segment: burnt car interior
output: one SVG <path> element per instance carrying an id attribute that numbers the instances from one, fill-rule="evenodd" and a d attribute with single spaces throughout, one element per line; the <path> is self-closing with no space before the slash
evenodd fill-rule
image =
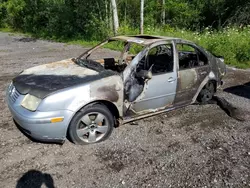
<path id="1" fill-rule="evenodd" d="M 190 45 L 186 44 L 177 44 L 177 48 L 179 57 L 179 69 L 182 70 L 189 69 L 206 65 L 208 64 L 208 60 L 207 58 L 201 51 L 194 47 Z"/>
<path id="2" fill-rule="evenodd" d="M 111 70 L 119 73 L 123 72 L 127 65 L 132 61 L 135 56 L 134 54 L 138 53 L 144 47 L 140 45 L 137 45 L 134 43 L 116 40 L 110 40 L 108 41 L 103 43 L 98 46 L 97 48 L 89 50 L 89 53 L 87 52 L 81 56 L 78 60 L 83 61 L 88 61 L 88 64 L 94 64 L 98 67 L 102 69 Z M 114 47 L 114 46 L 119 50 L 111 54 L 112 53 L 105 53 L 101 52 L 102 48 L 110 47 Z M 83 57 L 85 54 L 85 58 Z M 90 59 L 92 60 L 87 60 Z M 92 67 L 87 67 L 90 68 Z"/>
<path id="3" fill-rule="evenodd" d="M 154 74 L 171 72 L 173 71 L 173 67 L 174 63 L 173 58 L 173 50 L 172 45 L 160 45 L 153 48 L 149 51 L 148 57 L 147 55 L 148 61 L 148 65 L 146 66 L 151 67 L 152 65 L 152 73 Z"/>
<path id="4" fill-rule="evenodd" d="M 159 45 L 150 49 L 147 55 L 146 55 L 139 61 L 137 65 L 136 70 L 131 76 L 131 79 L 129 79 L 128 83 L 125 83 L 125 89 L 126 93 L 125 93 L 129 102 L 132 102 L 136 100 L 136 99 L 142 92 L 146 82 L 146 80 L 150 79 L 150 72 L 153 75 L 168 73 L 173 71 L 174 63 L 173 53 L 173 49 L 172 44 L 162 44 L 164 45 Z"/>
<path id="5" fill-rule="evenodd" d="M 140 59 L 135 70 L 131 73 L 130 78 L 126 81 L 125 86 L 125 99 L 131 102 L 135 101 L 141 94 L 145 86 L 147 80 L 152 78 L 152 75 L 164 74 L 169 72 L 173 72 L 174 62 L 174 57 L 173 48 L 172 44 L 162 44 L 151 48 L 145 56 Z M 133 59 L 137 53 L 141 51 L 144 47 L 141 45 L 131 42 L 120 41 L 114 40 L 109 41 L 101 44 L 80 57 L 82 59 L 78 60 L 87 63 L 82 65 L 89 68 L 97 67 L 102 70 L 111 70 L 119 73 L 123 72 L 126 67 Z M 99 50 L 104 47 L 105 44 L 109 45 L 111 43 L 115 43 L 116 49 L 119 49 L 111 58 L 109 53 L 106 54 Z M 82 57 L 86 55 L 85 59 Z M 142 37 L 145 38 L 145 36 Z"/>
<path id="6" fill-rule="evenodd" d="M 139 63 L 138 63 L 136 72 L 141 72 L 139 71 L 144 70 L 148 71 L 151 67 L 152 69 L 151 71 L 153 75 L 155 74 L 171 72 L 173 71 L 174 60 L 173 55 L 173 48 L 171 44 L 165 44 L 163 45 L 159 45 L 150 49 L 147 55 L 142 58 Z"/>

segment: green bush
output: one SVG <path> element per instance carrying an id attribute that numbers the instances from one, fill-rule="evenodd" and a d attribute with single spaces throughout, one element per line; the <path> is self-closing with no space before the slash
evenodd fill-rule
<path id="1" fill-rule="evenodd" d="M 178 37 L 193 41 L 215 54 L 224 56 L 226 63 L 237 67 L 244 68 L 250 67 L 250 27 L 246 26 L 250 18 L 249 14 L 250 6 L 249 0 L 241 0 L 237 1 L 229 0 L 220 0 L 216 1 L 204 0 L 195 0 L 191 1 L 185 0 L 168 0 L 164 6 L 161 1 L 149 0 L 145 3 L 145 17 L 144 30 L 145 34 L 161 35 L 166 36 Z M 110 6 L 110 0 L 44 0 L 0 0 L 0 27 L 7 27 L 21 32 L 30 33 L 35 36 L 45 38 L 62 41 L 70 41 L 74 43 L 89 44 L 95 43 L 113 35 L 112 28 L 112 10 Z M 119 18 L 121 26 L 119 30 L 119 34 L 138 34 L 139 28 L 140 1 L 130 0 L 119 0 L 118 7 Z M 166 16 L 166 20 L 162 21 L 162 10 L 165 10 Z M 230 25 L 235 23 L 235 27 L 229 27 L 222 29 L 222 26 Z"/>
<path id="2" fill-rule="evenodd" d="M 102 1 L 98 2 L 94 0 L 85 1 L 63 0 L 8 0 L 3 5 L 0 0 L 0 18 L 4 15 L 6 16 L 6 20 L 4 21 L 7 25 L 15 30 L 20 31 L 31 33 L 36 36 L 40 36 L 52 39 L 67 39 L 80 37 L 84 37 L 85 40 L 101 40 L 109 35 L 110 31 L 107 21 L 99 6 L 103 6 Z M 5 14 L 1 13 L 5 10 Z"/>

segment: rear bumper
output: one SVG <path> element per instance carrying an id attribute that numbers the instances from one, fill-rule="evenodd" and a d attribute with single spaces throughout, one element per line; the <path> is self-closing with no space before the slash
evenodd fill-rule
<path id="1" fill-rule="evenodd" d="M 18 125 L 18 126 L 23 132 L 36 140 L 40 141 L 53 142 L 61 142 L 65 140 L 68 126 L 72 117 L 74 113 L 72 111 L 66 110 L 53 111 L 43 112 L 38 111 L 32 112 L 26 109 L 19 105 L 18 101 L 17 100 L 14 104 L 7 96 L 7 101 L 9 109 L 15 121 Z M 51 118 L 55 118 L 56 117 L 64 117 L 63 121 L 54 123 L 51 123 Z"/>

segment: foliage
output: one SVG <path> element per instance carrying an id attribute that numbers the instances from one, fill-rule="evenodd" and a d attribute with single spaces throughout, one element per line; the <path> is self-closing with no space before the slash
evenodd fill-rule
<path id="1" fill-rule="evenodd" d="M 0 27 L 4 27 L 5 26 L 6 28 L 6 19 L 7 15 L 6 4 L 6 0 L 0 0 Z"/>
<path id="2" fill-rule="evenodd" d="M 240 29 L 232 27 L 227 27 L 220 31 L 213 31 L 209 28 L 207 28 L 202 32 L 194 32 L 186 30 L 176 29 L 167 26 L 164 28 L 148 28 L 145 34 L 149 34 L 165 36 L 176 37 L 181 38 L 192 41 L 196 43 L 215 55 L 223 56 L 225 59 L 225 63 L 238 68 L 250 68 L 250 26 Z M 133 35 L 138 33 L 138 29 L 130 29 L 127 27 L 122 27 L 119 32 L 122 34 L 126 34 Z M 117 46 L 107 46 L 112 49 L 117 49 Z M 77 44 L 81 44 L 78 40 Z M 87 43 L 82 43 L 85 45 Z"/>
<path id="3" fill-rule="evenodd" d="M 199 13 L 200 13 L 196 7 L 195 8 L 194 4 L 189 4 L 188 2 L 184 2 L 179 0 L 170 0 L 166 6 L 167 18 L 168 18 L 167 23 L 171 25 L 172 26 L 178 26 L 181 28 L 190 28 L 197 29 L 199 21 L 200 21 Z"/>
<path id="4" fill-rule="evenodd" d="M 35 0 L 0 0 L 0 26 L 7 25 L 14 29 L 54 38 L 68 38 L 80 36 L 90 40 L 97 40 L 106 37 L 112 33 L 112 12 L 110 6 L 110 0 Z M 145 3 L 145 26 L 151 28 L 164 27 L 165 23 L 171 27 L 195 30 L 201 31 L 208 26 L 217 29 L 229 25 L 247 25 L 250 21 L 250 4 L 248 0 L 165 0 L 166 4 L 162 4 L 162 0 L 147 0 Z M 119 17 L 122 24 L 134 29 L 139 27 L 140 1 L 130 0 L 117 0 Z M 167 19 L 163 21 L 161 15 L 164 10 Z"/>
<path id="5" fill-rule="evenodd" d="M 7 11 L 7 22 L 9 26 L 17 30 L 33 33 L 34 35 L 52 38 L 68 38 L 78 36 L 84 36 L 90 39 L 100 39 L 107 36 L 109 31 L 109 27 L 107 23 L 106 17 L 106 13 L 99 7 L 107 1 L 99 1 L 91 0 L 87 1 L 61 0 L 10 0 L 5 2 L 5 11 Z"/>
<path id="6" fill-rule="evenodd" d="M 196 42 L 214 53 L 225 55 L 227 63 L 243 68 L 249 67 L 250 57 L 249 33 L 250 17 L 250 0 L 165 0 L 165 5 L 162 0 L 146 0 L 144 11 L 144 32 L 150 34 L 175 36 L 197 41 Z M 35 36 L 57 40 L 69 41 L 77 43 L 94 43 L 110 36 L 113 34 L 112 21 L 112 11 L 110 5 L 110 0 L 0 0 L 0 28 L 8 28 L 21 32 L 30 33 Z M 119 30 L 119 34 L 138 34 L 139 30 L 140 4 L 140 0 L 116 0 L 118 9 L 119 19 L 121 26 Z M 163 20 L 162 13 L 165 12 L 165 20 Z"/>

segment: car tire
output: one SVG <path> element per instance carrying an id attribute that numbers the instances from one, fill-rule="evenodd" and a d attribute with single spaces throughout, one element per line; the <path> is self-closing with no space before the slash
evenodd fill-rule
<path id="1" fill-rule="evenodd" d="M 215 86 L 213 82 L 209 81 L 203 88 L 200 92 L 197 98 L 197 101 L 201 104 L 208 104 L 211 100 L 213 97 L 215 93 Z"/>
<path id="2" fill-rule="evenodd" d="M 111 135 L 114 125 L 114 116 L 106 106 L 98 103 L 99 104 L 92 104 L 88 105 L 78 112 L 76 113 L 71 122 L 69 126 L 68 133 L 70 138 L 73 143 L 82 145 L 87 144 L 92 144 L 100 142 L 105 140 Z"/>

